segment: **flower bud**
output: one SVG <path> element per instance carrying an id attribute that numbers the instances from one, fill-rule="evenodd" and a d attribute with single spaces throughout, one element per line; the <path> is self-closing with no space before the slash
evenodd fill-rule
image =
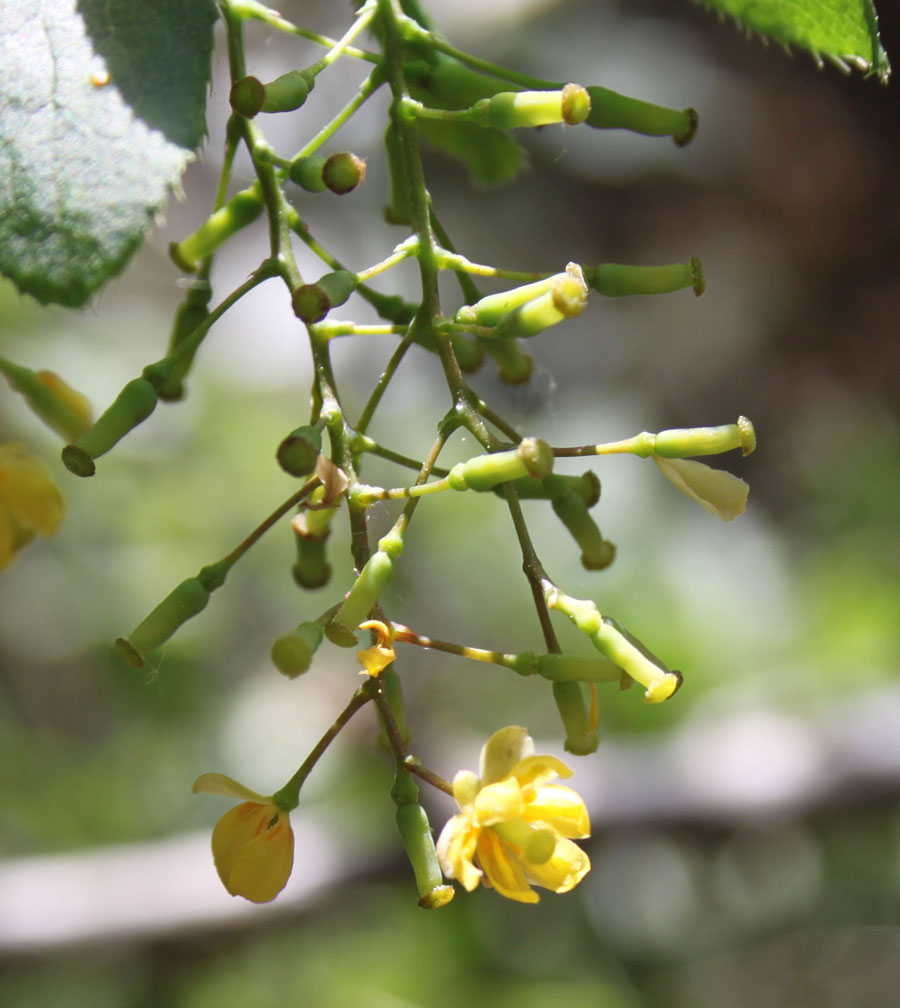
<path id="1" fill-rule="evenodd" d="M 580 476 L 559 475 L 554 473 L 541 479 L 524 477 L 514 481 L 517 494 L 520 499 L 536 499 L 551 500 L 558 496 L 571 493 L 577 495 L 588 507 L 592 507 L 600 500 L 600 480 L 593 471 L 587 471 Z M 495 488 L 494 493 L 502 497 L 504 493 L 502 488 Z"/>
<path id="2" fill-rule="evenodd" d="M 636 266 L 607 263 L 585 268 L 585 276 L 590 286 L 603 296 L 618 297 L 642 294 L 655 294 L 670 293 L 690 286 L 698 297 L 706 290 L 701 261 L 693 256 L 686 264 L 675 264 L 660 266 Z"/>
<path id="3" fill-rule="evenodd" d="M 555 91 L 535 91 L 501 92 L 490 98 L 482 99 L 471 106 L 471 121 L 505 130 L 522 127 L 533 127 L 564 122 L 574 125 L 584 121 L 590 112 L 591 100 L 587 91 L 579 85 L 567 84 L 563 89 Z"/>
<path id="4" fill-rule="evenodd" d="M 276 639 L 271 647 L 271 658 L 273 663 L 282 674 L 292 679 L 297 677 L 309 669 L 313 656 L 323 640 L 324 628 L 319 622 L 302 622 L 295 630 Z"/>
<path id="5" fill-rule="evenodd" d="M 198 577 L 192 577 L 182 582 L 127 636 L 116 640 L 115 645 L 120 657 L 135 669 L 143 668 L 145 664 L 143 653 L 151 650 L 168 640 L 182 624 L 203 610 L 209 601 L 210 590 Z"/>
<path id="6" fill-rule="evenodd" d="M 554 681 L 552 685 L 553 695 L 566 732 L 564 747 L 568 752 L 577 755 L 587 755 L 596 751 L 599 743 L 596 727 L 591 724 L 591 717 L 585 701 L 583 690 L 579 682 Z"/>
<path id="7" fill-rule="evenodd" d="M 297 428 L 284 438 L 277 448 L 276 457 L 279 464 L 284 471 L 298 478 L 306 476 L 314 470 L 318 456 L 321 451 L 321 432 L 317 427 L 305 425 Z"/>
<path id="8" fill-rule="evenodd" d="M 234 83 L 230 91 L 229 100 L 232 110 L 238 114 L 248 119 L 254 118 L 262 108 L 266 97 L 266 88 L 258 78 L 249 75 Z"/>
<path id="9" fill-rule="evenodd" d="M 344 647 L 351 647 L 356 645 L 355 630 L 365 619 L 391 581 L 394 571 L 394 558 L 381 548 L 373 553 L 363 568 L 338 611 L 326 627 L 325 632 L 332 642 Z"/>
<path id="10" fill-rule="evenodd" d="M 452 467 L 448 479 L 451 489 L 483 491 L 489 490 L 498 484 L 528 475 L 537 478 L 548 475 L 552 469 L 554 460 L 551 448 L 542 440 L 535 438 L 524 438 L 515 449 L 473 457 Z"/>
<path id="11" fill-rule="evenodd" d="M 329 156 L 324 163 L 322 171 L 322 178 L 325 185 L 330 191 L 338 195 L 344 195 L 352 191 L 365 180 L 366 172 L 366 162 L 356 155 L 349 152 L 338 152 Z"/>
<path id="12" fill-rule="evenodd" d="M 629 97 L 608 89 L 592 85 L 586 89 L 590 99 L 590 110 L 585 121 L 590 126 L 603 129 L 620 128 L 647 135 L 658 136 L 671 135 L 677 145 L 684 146 L 692 139 L 697 127 L 698 119 L 695 110 L 691 108 L 678 111 Z"/>
<path id="13" fill-rule="evenodd" d="M 302 106 L 315 85 L 315 75 L 306 70 L 292 70 L 280 76 L 273 81 L 264 85 L 264 99 L 261 106 L 261 111 L 268 113 L 275 113 L 293 111 Z"/>
<path id="14" fill-rule="evenodd" d="M 152 413 L 158 401 L 156 389 L 144 376 L 128 382 L 114 401 L 87 432 L 74 443 L 63 448 L 62 459 L 67 468 L 76 475 L 84 477 L 91 476 L 95 473 L 94 460 L 108 451 L 123 437 Z"/>
<path id="15" fill-rule="evenodd" d="M 209 317 L 208 304 L 212 293 L 207 283 L 200 289 L 191 289 L 176 313 L 170 338 L 167 356 L 172 354 Z M 183 398 L 185 394 L 184 379 L 190 369 L 196 351 L 196 347 L 191 352 L 182 354 L 158 387 L 158 397 L 164 401 L 177 401 Z"/>
<path id="16" fill-rule="evenodd" d="M 262 212 L 264 204 L 258 187 L 254 185 L 236 194 L 222 207 L 213 213 L 199 229 L 181 242 L 169 244 L 170 256 L 177 266 L 186 272 L 196 272 L 201 260 L 210 255 L 230 237 L 255 220 Z"/>
<path id="17" fill-rule="evenodd" d="M 553 498 L 552 505 L 554 511 L 571 534 L 582 551 L 581 561 L 586 570 L 601 570 L 607 568 L 615 557 L 615 545 L 604 538 L 592 517 L 584 500 L 575 493 L 563 493 Z"/>
<path id="18" fill-rule="evenodd" d="M 622 674 L 621 668 L 610 660 L 600 657 L 586 657 L 552 653 L 539 656 L 536 660 L 536 673 L 543 678 L 553 681 L 584 682 L 620 682 Z"/>
<path id="19" fill-rule="evenodd" d="M 575 317 L 583 311 L 587 300 L 587 289 L 580 267 L 574 263 L 570 263 L 565 273 L 556 276 L 550 290 L 516 308 L 502 319 L 489 338 L 504 339 L 529 338 L 566 319 Z"/>
<path id="20" fill-rule="evenodd" d="M 752 423 L 748 418 L 741 416 L 736 423 L 714 427 L 706 427 L 666 430 L 656 434 L 653 444 L 653 454 L 669 459 L 723 453 L 740 447 L 744 455 L 750 454 L 756 447 L 756 438 Z"/>
<path id="21" fill-rule="evenodd" d="M 357 276 L 345 270 L 339 270 L 324 275 L 315 284 L 305 284 L 297 288 L 292 294 L 292 306 L 296 315 L 308 324 L 313 324 L 323 319 L 331 309 L 345 303 L 358 285 Z"/>

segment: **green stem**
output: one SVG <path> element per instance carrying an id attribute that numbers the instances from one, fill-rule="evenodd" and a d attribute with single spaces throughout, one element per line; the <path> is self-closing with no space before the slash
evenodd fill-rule
<path id="1" fill-rule="evenodd" d="M 299 805 L 299 792 L 311 772 L 319 760 L 343 728 L 359 710 L 378 695 L 377 681 L 371 677 L 354 693 L 350 701 L 333 723 L 320 739 L 291 779 L 272 796 L 274 805 L 286 811 L 290 811 Z"/>

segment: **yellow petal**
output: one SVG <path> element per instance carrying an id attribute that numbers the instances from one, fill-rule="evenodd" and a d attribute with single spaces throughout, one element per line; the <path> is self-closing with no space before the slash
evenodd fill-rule
<path id="1" fill-rule="evenodd" d="M 670 459 L 654 456 L 655 461 L 663 473 L 676 487 L 711 513 L 725 521 L 730 521 L 744 512 L 749 491 L 749 484 L 732 474 L 692 460 Z"/>
<path id="2" fill-rule="evenodd" d="M 485 874 L 486 879 L 502 896 L 519 902 L 532 903 L 539 903 L 539 897 L 529 884 L 522 866 L 517 862 L 509 847 L 492 829 L 482 830 L 478 840 L 477 849 L 478 861 Z"/>
<path id="3" fill-rule="evenodd" d="M 497 731 L 488 739 L 481 751 L 479 775 L 483 784 L 491 784 L 508 776 L 512 769 L 518 762 L 534 753 L 534 744 L 526 729 L 520 726 L 508 726 Z"/>
<path id="4" fill-rule="evenodd" d="M 270 819 L 265 830 L 244 844 L 234 861 L 226 888 L 234 895 L 238 895 L 256 903 L 264 903 L 273 900 L 287 883 L 293 867 L 294 839 L 287 812 L 279 812 L 274 823 Z"/>
<path id="5" fill-rule="evenodd" d="M 482 871 L 473 863 L 479 831 L 473 826 L 469 815 L 460 814 L 453 817 L 446 823 L 439 836 L 436 845 L 436 853 L 443 872 L 447 878 L 456 879 L 469 891 L 473 891 L 481 881 Z"/>
<path id="6" fill-rule="evenodd" d="M 230 777 L 219 773 L 205 773 L 196 779 L 191 789 L 193 793 L 201 792 L 226 796 L 263 804 L 271 804 L 269 796 L 263 796 Z"/>
<path id="7" fill-rule="evenodd" d="M 523 812 L 523 817 L 530 822 L 545 824 L 554 829 L 564 837 L 573 838 L 582 838 L 590 835 L 590 827 L 589 816 L 584 802 L 578 794 L 569 788 L 558 786 L 546 786 L 540 790 L 533 800 L 527 803 Z"/>
<path id="8" fill-rule="evenodd" d="M 377 676 L 397 658 L 393 647 L 391 631 L 384 622 L 377 620 L 369 620 L 359 625 L 359 630 L 372 629 L 376 631 L 378 638 L 377 643 L 369 648 L 358 651 L 357 656 L 365 671 L 371 676 Z"/>
<path id="9" fill-rule="evenodd" d="M 534 755 L 521 760 L 512 768 L 511 773 L 519 782 L 524 792 L 527 788 L 538 789 L 557 777 L 567 778 L 572 776 L 572 770 L 564 763 L 555 757 L 548 755 Z"/>
<path id="10" fill-rule="evenodd" d="M 486 827 L 503 821 L 521 817 L 525 805 L 518 782 L 515 778 L 509 777 L 504 780 L 482 787 L 476 796 L 474 802 L 475 823 L 480 827 Z"/>
<path id="11" fill-rule="evenodd" d="M 453 795 L 460 809 L 464 810 L 473 805 L 476 796 L 480 788 L 480 780 L 472 771 L 460 770 L 454 777 L 452 784 Z"/>
<path id="12" fill-rule="evenodd" d="M 231 892 L 229 881 L 233 867 L 243 847 L 266 826 L 274 814 L 274 809 L 270 806 L 253 802 L 245 802 L 230 809 L 218 820 L 212 834 L 212 847 L 214 862 L 220 878 L 228 891 Z"/>
<path id="13" fill-rule="evenodd" d="M 62 496 L 43 465 L 37 460 L 29 456 L 21 446 L 14 444 L 0 445 L 0 498 L 6 505 L 14 522 L 27 532 L 34 531 L 47 535 L 54 534 L 61 521 L 64 507 Z"/>
<path id="14" fill-rule="evenodd" d="M 590 871 L 590 860 L 583 850 L 570 840 L 560 837 L 557 842 L 553 855 L 547 862 L 537 865 L 528 864 L 528 878 L 535 884 L 557 893 L 569 892 Z"/>

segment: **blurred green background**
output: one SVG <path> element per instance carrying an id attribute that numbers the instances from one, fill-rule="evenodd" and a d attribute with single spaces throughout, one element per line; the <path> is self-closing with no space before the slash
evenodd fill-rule
<path id="1" fill-rule="evenodd" d="M 0 976 L 3 1008 L 194 1008 L 296 1004 L 382 1008 L 453 1005 L 720 1008 L 884 1007 L 900 1003 L 900 589 L 898 373 L 900 103 L 897 92 L 761 45 L 687 2 L 430 3 L 458 45 L 519 68 L 700 111 L 700 131 L 691 147 L 617 133 L 546 128 L 527 138 L 529 170 L 505 190 L 472 190 L 459 167 L 434 154 L 426 164 L 434 204 L 458 247 L 475 260 L 522 269 L 561 269 L 567 263 L 704 261 L 708 293 L 603 301 L 529 346 L 537 367 L 528 387 L 503 387 L 487 365 L 472 384 L 509 421 L 560 446 L 752 417 L 761 448 L 726 464 L 752 484 L 747 515 L 725 526 L 677 494 L 651 464 L 627 457 L 594 462 L 604 490 L 595 516 L 619 552 L 611 569 L 592 575 L 547 507 L 524 505 L 544 565 L 571 595 L 593 598 L 686 677 L 672 703 L 646 708 L 637 692 L 601 692 L 602 744 L 595 756 L 569 760 L 593 814 L 592 872 L 576 892 L 522 908 L 483 890 L 423 914 L 394 835 L 390 760 L 376 747 L 370 710 L 351 724 L 311 778 L 296 818 L 297 860 L 290 888 L 270 907 L 239 906 L 219 888 L 206 844 L 223 802 L 188 792 L 198 773 L 219 769 L 266 793 L 291 775 L 357 684 L 355 663 L 329 644 L 301 681 L 284 681 L 267 660 L 272 638 L 319 612 L 349 586 L 346 531 L 336 523 L 333 586 L 310 599 L 293 586 L 291 530 L 282 522 L 236 568 L 208 608 L 163 649 L 150 673 L 122 668 L 109 648 L 177 583 L 232 548 L 295 487 L 273 462 L 277 442 L 308 416 L 309 358 L 280 289 L 259 288 L 221 322 L 200 353 L 186 402 L 163 408 L 100 462 L 94 480 L 76 481 L 57 462 L 59 445 L 5 388 L 0 395 L 0 439 L 20 441 L 48 460 L 68 502 L 61 534 L 30 546 L 0 578 Z M 81 313 L 41 309 L 0 286 L 3 355 L 59 372 L 101 408 L 163 348 L 181 289 L 164 250 L 205 218 L 215 180 L 227 99 L 224 59 L 216 59 L 207 160 L 188 170 L 184 190 L 127 272 Z M 493 495 L 455 495 L 422 503 L 387 603 L 390 616 L 432 636 L 506 651 L 541 646 L 507 512 Z M 547 686 L 433 653 L 399 653 L 414 750 L 440 774 L 475 766 L 481 741 L 504 723 L 528 724 L 541 750 L 561 753 L 561 732 Z M 378 144 L 384 107 L 377 102 L 329 147 L 369 156 L 367 184 L 347 198 L 300 196 L 296 206 L 315 234 L 357 268 L 379 260 L 403 235 L 381 222 L 387 184 Z M 445 400 L 435 358 L 412 352 L 370 432 L 394 447 L 420 456 Z M 335 348 L 336 371 L 353 414 L 391 351 L 390 340 L 354 340 Z M 345 100 L 358 79 L 351 77 L 265 129 L 280 151 L 291 152 Z M 316 51 L 253 28 L 248 70 L 267 80 Z M 262 223 L 217 263 L 216 292 L 230 291 L 266 253 Z M 283 13 L 319 30 L 339 30 L 345 10 L 295 1 Z M 882 41 L 900 59 L 898 11 L 882 3 Z M 411 264 L 386 276 L 383 289 L 416 289 Z M 443 795 L 425 796 L 436 827 L 453 811 Z M 373 463 L 365 478 L 396 485 L 396 473 Z M 586 643 L 560 625 L 567 646 L 588 654 Z M 394 510 L 378 505 L 374 525 L 387 527 Z"/>

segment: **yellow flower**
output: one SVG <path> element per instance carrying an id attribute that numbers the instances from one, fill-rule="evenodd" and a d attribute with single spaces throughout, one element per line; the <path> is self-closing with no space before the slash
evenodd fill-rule
<path id="1" fill-rule="evenodd" d="M 481 882 L 496 889 L 504 897 L 526 903 L 536 903 L 540 900 L 531 883 L 558 893 L 570 891 L 590 870 L 589 858 L 570 838 L 582 838 L 590 835 L 589 817 L 583 801 L 572 789 L 549 783 L 556 777 L 570 777 L 572 772 L 560 760 L 548 755 L 534 755 L 534 743 L 524 727 L 510 726 L 495 732 L 483 747 L 480 760 L 480 777 L 469 771 L 460 771 L 453 780 L 453 793 L 460 810 L 442 829 L 435 849 L 446 877 L 456 879 L 470 892 Z"/>
<path id="2" fill-rule="evenodd" d="M 286 884 L 293 866 L 294 839 L 287 811 L 275 805 L 271 796 L 262 796 L 229 777 L 219 773 L 206 773 L 197 778 L 192 787 L 194 793 L 203 792 L 247 799 L 224 814 L 215 826 L 212 837 L 212 848 L 215 866 L 225 888 L 232 895 L 238 895 L 256 903 L 268 902 L 274 899 Z"/>
<path id="3" fill-rule="evenodd" d="M 359 625 L 359 629 L 371 629 L 376 631 L 379 640 L 375 645 L 357 652 L 357 656 L 364 669 L 363 673 L 376 677 L 390 664 L 394 661 L 396 657 L 392 642 L 391 631 L 384 622 L 377 620 L 369 620 Z"/>
<path id="4" fill-rule="evenodd" d="M 17 552 L 31 541 L 36 533 L 51 535 L 57 530 L 63 515 L 63 498 L 40 461 L 30 457 L 19 444 L 3 443 L 0 447 L 0 571 L 8 566 Z"/>
<path id="5" fill-rule="evenodd" d="M 730 521 L 745 511 L 749 488 L 746 482 L 730 473 L 693 460 L 665 458 L 654 455 L 655 461 L 665 476 L 680 490 L 708 511 L 724 521 Z"/>

